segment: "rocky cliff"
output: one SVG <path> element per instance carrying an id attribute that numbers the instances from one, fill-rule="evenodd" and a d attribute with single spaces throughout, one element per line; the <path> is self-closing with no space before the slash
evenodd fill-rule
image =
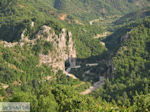
<path id="1" fill-rule="evenodd" d="M 71 66 L 75 66 L 76 60 L 76 52 L 72 38 L 72 33 L 68 31 L 64 28 L 63 28 L 59 34 L 56 34 L 53 28 L 49 27 L 50 26 L 43 25 L 35 36 L 33 40 L 29 39 L 29 37 L 25 36 L 27 29 L 25 29 L 21 35 L 21 38 L 19 42 L 11 43 L 10 41 L 9 43 L 5 41 L 4 41 L 0 43 L 4 45 L 4 47 L 16 47 L 14 46 L 18 45 L 22 47 L 26 45 L 31 45 L 32 47 L 37 44 L 38 44 L 38 41 L 43 41 L 52 44 L 53 48 L 54 49 L 49 49 L 47 54 L 45 54 L 42 52 L 39 53 L 40 61 L 39 66 L 43 64 L 46 64 L 52 67 L 54 71 L 55 72 L 59 70 L 65 71 L 65 63 L 67 60 L 70 65 Z M 42 49 L 44 49 L 43 47 Z"/>
<path id="2" fill-rule="evenodd" d="M 69 60 L 68 61 L 70 65 L 75 65 L 75 60 L 74 60 L 76 57 L 76 53 L 74 45 L 72 39 L 72 33 L 67 31 L 66 29 L 62 29 L 59 35 L 55 34 L 54 29 L 53 31 L 50 27 L 46 26 L 42 26 L 41 29 L 43 29 L 39 31 L 37 35 L 38 38 L 45 38 L 45 40 L 51 43 L 53 43 L 53 45 L 55 49 L 56 50 L 54 50 L 50 52 L 46 55 L 45 55 L 41 53 L 40 56 L 40 63 L 48 64 L 53 68 L 55 68 L 65 71 L 65 61 Z M 47 36 L 48 37 L 44 37 L 45 33 Z"/>

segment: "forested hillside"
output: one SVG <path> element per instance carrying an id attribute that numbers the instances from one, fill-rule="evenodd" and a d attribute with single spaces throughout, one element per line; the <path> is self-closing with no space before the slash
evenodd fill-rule
<path id="1" fill-rule="evenodd" d="M 150 7 L 146 7 L 148 8 L 145 8 L 141 10 L 136 11 L 128 14 L 120 18 L 114 22 L 114 24 L 119 25 L 124 24 L 128 24 L 126 23 L 132 22 L 136 20 L 137 21 L 144 18 L 148 16 L 150 16 Z"/>
<path id="2" fill-rule="evenodd" d="M 149 94 L 150 90 L 149 89 L 150 82 L 149 75 L 149 57 L 150 59 L 149 45 L 150 37 L 149 39 L 150 18 L 145 18 L 145 19 L 137 23 L 132 23 L 128 25 L 126 25 L 117 30 L 116 32 L 106 39 L 107 46 L 110 51 L 110 53 L 112 56 L 113 71 L 111 75 L 109 76 L 111 80 L 107 80 L 102 88 L 94 94 L 95 97 L 95 95 L 101 96 L 108 101 L 111 101 L 116 103 L 119 105 L 123 105 L 128 107 L 135 104 L 135 96 L 144 95 L 142 96 Z M 141 102 L 144 107 L 143 106 L 143 111 L 145 111 L 149 106 L 147 105 L 148 101 L 143 101 L 145 102 Z M 144 98 L 141 100 L 145 100 Z"/>
<path id="3" fill-rule="evenodd" d="M 4 46 L 5 44 L 0 43 L 0 83 L 0 101 L 7 102 L 5 101 L 22 102 L 30 102 L 31 104 L 31 111 L 34 112 L 40 111 L 41 112 L 58 112 L 71 111 L 69 112 L 76 111 L 89 111 L 93 112 L 101 110 L 113 110 L 113 107 L 118 107 L 111 104 L 108 104 L 108 106 L 106 106 L 107 102 L 102 103 L 101 99 L 97 100 L 92 97 L 84 96 L 82 96 L 78 93 L 88 87 L 90 84 L 86 82 L 82 85 L 80 86 L 81 81 L 79 80 L 75 80 L 69 77 L 68 77 L 60 70 L 55 73 L 54 73 L 52 68 L 45 64 L 40 65 L 40 53 L 47 48 L 48 50 L 52 52 L 52 48 L 48 47 L 45 47 L 45 45 L 46 41 L 42 40 L 42 39 L 35 44 L 36 45 L 30 45 L 27 41 L 22 47 L 18 44 L 14 47 Z M 97 102 L 97 106 L 96 107 L 95 102 Z"/>
<path id="4" fill-rule="evenodd" d="M 149 8 L 150 4 L 150 0 L 0 0 L 0 102 L 30 102 L 31 106 L 31 112 L 150 112 L 150 107 L 150 46 L 150 12 Z"/>
<path id="5" fill-rule="evenodd" d="M 0 30 L 1 34 L 0 35 L 0 39 L 7 41 L 15 41 L 20 39 L 21 34 L 25 28 L 26 29 L 28 30 L 27 36 L 30 38 L 34 38 L 34 34 L 39 30 L 42 25 L 49 25 L 55 29 L 58 34 L 64 26 L 66 28 L 71 31 L 72 31 L 73 35 L 73 38 L 75 42 L 78 56 L 82 58 L 88 57 L 94 55 L 99 55 L 100 51 L 91 45 L 95 45 L 98 47 L 103 47 L 100 45 L 95 43 L 99 43 L 99 41 L 97 41 L 92 38 L 90 38 L 96 34 L 103 32 L 103 29 L 98 25 L 94 25 L 90 26 L 89 24 L 82 25 L 78 24 L 76 24 L 73 22 L 71 23 L 60 21 L 59 16 L 62 14 L 50 8 L 49 4 L 46 4 L 46 2 L 25 0 L 16 0 L 12 1 L 2 0 L 1 3 L 1 10 L 0 22 L 1 20 L 0 27 L 1 25 Z M 33 22 L 34 22 L 34 26 L 32 29 L 31 24 Z M 83 51 L 87 50 L 87 52 Z"/>
<path id="6" fill-rule="evenodd" d="M 65 12 L 73 15 L 85 21 L 88 20 L 94 19 L 99 17 L 100 16 L 118 16 L 135 10 L 143 7 L 147 6 L 149 1 L 145 0 L 139 1 L 141 0 L 74 0 L 76 1 L 72 0 L 55 0 L 54 8 L 55 6 L 55 8 Z M 75 9 L 77 10 L 74 10 Z"/>

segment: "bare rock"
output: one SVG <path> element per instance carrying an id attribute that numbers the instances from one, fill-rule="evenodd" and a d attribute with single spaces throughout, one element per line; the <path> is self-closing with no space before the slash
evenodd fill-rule
<path id="1" fill-rule="evenodd" d="M 55 48 L 55 51 L 50 51 L 48 55 L 40 54 L 40 63 L 43 64 L 47 64 L 56 70 L 56 68 L 60 70 L 66 71 L 65 70 L 65 61 L 68 60 L 70 64 L 70 65 L 75 66 L 76 60 L 75 62 L 76 56 L 76 51 L 73 43 L 72 36 L 71 32 L 67 32 L 67 31 L 64 27 L 61 31 L 59 35 L 56 35 L 55 33 L 50 27 L 46 26 L 42 26 L 41 30 L 38 33 L 38 37 L 39 37 L 45 40 L 46 41 L 53 43 L 53 47 Z M 48 35 L 46 35 L 42 33 L 46 33 Z"/>

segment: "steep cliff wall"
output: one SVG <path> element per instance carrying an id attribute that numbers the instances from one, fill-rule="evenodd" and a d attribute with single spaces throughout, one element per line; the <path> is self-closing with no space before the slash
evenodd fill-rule
<path id="1" fill-rule="evenodd" d="M 25 34 L 27 33 L 27 29 L 26 29 L 22 32 L 20 41 L 18 42 L 13 43 L 4 41 L 0 43 L 4 45 L 4 47 L 16 47 L 14 46 L 18 45 L 22 47 L 26 46 L 30 46 L 29 45 L 33 47 L 33 46 L 38 44 L 38 41 L 50 43 L 53 48 L 54 49 L 48 49 L 48 53 L 46 54 L 45 54 L 41 51 L 40 50 L 39 56 L 40 61 L 39 66 L 43 64 L 46 64 L 52 67 L 54 71 L 56 71 L 60 70 L 65 71 L 65 63 L 67 60 L 70 65 L 71 66 L 75 66 L 76 60 L 76 52 L 72 38 L 72 33 L 67 31 L 64 27 L 58 35 L 57 35 L 54 30 L 50 27 L 45 25 L 42 25 L 40 29 L 35 35 L 34 39 L 30 40 Z M 45 47 L 41 48 L 44 49 L 44 48 Z"/>
<path id="2" fill-rule="evenodd" d="M 72 39 L 72 33 L 67 31 L 66 29 L 62 29 L 59 35 L 56 35 L 55 33 L 50 27 L 46 26 L 42 26 L 42 30 L 39 31 L 37 35 L 39 35 L 36 37 L 41 38 L 45 38 L 46 41 L 49 42 L 53 43 L 53 48 L 54 46 L 55 50 L 50 52 L 46 55 L 42 54 L 40 54 L 40 63 L 49 64 L 53 68 L 57 68 L 61 70 L 65 71 L 65 61 L 67 61 L 67 59 L 70 64 L 71 65 L 75 65 L 75 60 L 74 60 L 76 57 L 76 53 L 74 45 Z M 47 35 L 47 37 L 43 36 L 46 35 Z"/>

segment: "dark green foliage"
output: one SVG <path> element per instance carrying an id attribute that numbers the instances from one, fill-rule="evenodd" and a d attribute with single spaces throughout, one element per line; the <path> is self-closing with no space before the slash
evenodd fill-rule
<path id="1" fill-rule="evenodd" d="M 29 93 L 24 93 L 20 92 L 19 94 L 14 95 L 10 101 L 17 102 L 30 102 L 31 103 L 30 107 L 31 105 L 31 110 L 32 112 L 36 112 L 38 107 L 38 102 L 35 95 L 33 95 Z"/>
<path id="2" fill-rule="evenodd" d="M 91 25 L 93 26 L 89 25 L 83 26 L 79 26 L 75 24 L 71 24 L 73 25 L 69 25 L 68 28 L 69 29 L 70 29 L 73 35 L 73 38 L 75 43 L 76 51 L 77 49 L 77 54 L 78 58 L 87 58 L 93 56 L 99 56 L 103 54 L 107 49 L 103 46 L 100 44 L 99 40 L 97 40 L 93 38 L 95 35 L 100 33 L 103 32 L 103 31 L 100 26 L 96 25 Z"/>
<path id="3" fill-rule="evenodd" d="M 93 1 L 89 0 L 55 0 L 54 5 L 55 8 L 61 11 L 64 11 L 68 13 L 73 15 L 82 20 L 87 21 L 97 18 L 101 16 L 120 15 L 130 12 L 143 7 L 146 7 L 148 2 L 147 0 L 141 0 L 143 1 L 137 0 L 132 0 L 134 1 L 126 0 L 91 0 Z M 138 1 L 139 5 L 137 6 L 136 4 Z M 74 10 L 75 9 L 77 10 Z"/>
<path id="4" fill-rule="evenodd" d="M 49 50 L 51 51 L 54 50 L 53 44 L 48 42 L 45 42 L 43 46 L 44 50 L 43 52 L 46 56 L 47 55 Z"/>
<path id="5" fill-rule="evenodd" d="M 29 1 L 31 0 L 20 0 L 8 1 L 2 0 L 1 3 L 1 7 L 3 10 L 1 11 L 0 24 L 0 38 L 1 40 L 12 41 L 17 41 L 20 39 L 22 31 L 26 29 L 27 29 L 25 36 L 26 36 L 31 39 L 35 37 L 35 35 L 39 30 L 42 25 L 47 25 L 53 28 L 55 32 L 58 36 L 62 29 L 62 28 L 66 28 L 70 30 L 73 34 L 73 39 L 75 42 L 76 47 L 78 56 L 82 58 L 88 57 L 94 55 L 99 55 L 104 51 L 102 46 L 100 46 L 99 42 L 92 39 L 93 36 L 97 34 L 102 32 L 102 30 L 101 26 L 93 25 L 92 26 L 88 25 L 87 25 L 83 27 L 81 25 L 73 24 L 69 24 L 66 22 L 62 22 L 54 15 L 59 15 L 59 13 L 53 10 L 52 6 L 51 6 L 53 2 L 48 0 L 43 1 L 39 0 Z M 33 49 L 40 52 L 40 50 L 39 46 L 35 45 Z M 44 50 L 44 54 L 48 54 L 47 50 Z M 31 22 L 34 22 L 34 27 L 31 26 Z M 88 31 L 83 33 L 84 29 Z M 48 34 L 44 34 L 45 37 Z M 83 51 L 87 50 L 87 52 Z"/>
<path id="6" fill-rule="evenodd" d="M 0 81 L 4 83 L 5 82 L 13 83 L 11 82 L 15 81 L 16 78 L 15 77 L 16 72 L 13 70 L 8 70 L 6 65 L 6 69 L 4 65 L 0 65 Z"/>
<path id="7" fill-rule="evenodd" d="M 117 25 L 124 24 L 135 21 L 142 19 L 148 16 L 150 16 L 150 7 L 146 7 L 148 8 L 145 8 L 141 10 L 136 11 L 128 14 L 120 18 L 116 21 L 113 23 Z"/>
<path id="8" fill-rule="evenodd" d="M 150 95 L 148 94 L 146 95 L 139 95 L 135 97 L 134 101 L 135 111 L 137 112 L 141 112 L 141 111 L 145 112 L 150 111 Z"/>
<path id="9" fill-rule="evenodd" d="M 150 35 L 149 37 L 150 32 L 149 27 L 150 29 L 149 23 L 150 25 L 150 18 L 145 18 L 145 19 L 141 21 L 138 23 L 127 25 L 118 30 L 111 36 L 111 40 L 107 40 L 108 44 L 107 44 L 110 49 L 108 50 L 110 50 L 114 50 L 110 52 L 114 54 L 112 58 L 113 62 L 114 70 L 110 77 L 113 80 L 107 80 L 105 83 L 104 87 L 99 91 L 101 96 L 108 101 L 112 101 L 115 100 L 118 105 L 123 105 L 128 107 L 134 103 L 133 97 L 138 93 L 138 94 L 143 95 L 148 94 L 150 91 L 149 87 L 150 83 L 149 64 L 150 55 L 149 49 L 148 51 L 149 46 L 148 44 L 150 40 Z M 122 38 L 127 34 L 128 34 L 127 38 Z M 116 45 L 113 49 L 111 49 L 112 45 Z M 146 108 L 147 109 L 150 107 L 141 107 L 142 109 Z M 118 34 L 118 36 L 115 35 Z M 118 45 L 115 44 L 117 44 L 118 41 Z"/>
<path id="10" fill-rule="evenodd" d="M 41 39 L 37 40 L 33 45 L 25 45 L 21 47 L 17 45 L 11 48 L 5 47 L 0 44 L 0 101 L 25 102 L 31 102 L 31 112 L 98 112 L 129 111 L 133 112 L 150 111 L 149 99 L 150 85 L 150 60 L 150 18 L 146 18 L 143 20 L 138 22 L 125 25 L 120 25 L 118 29 L 110 36 L 104 40 L 106 43 L 106 47 L 100 44 L 100 40 L 92 38 L 96 35 L 102 33 L 105 31 L 102 25 L 108 24 L 99 22 L 101 25 L 94 23 L 93 25 L 89 25 L 89 21 L 100 17 L 104 18 L 108 18 L 115 15 L 119 16 L 131 11 L 145 7 L 149 1 L 143 0 L 142 1 L 138 0 L 12 0 L 0 0 L 0 40 L 4 40 L 10 42 L 15 41 L 19 41 L 21 37 L 21 33 L 26 29 L 25 36 L 31 39 L 35 39 L 37 33 L 42 25 L 47 25 L 51 27 L 59 37 L 62 28 L 66 28 L 67 30 L 72 32 L 73 39 L 77 53 L 78 60 L 82 60 L 83 64 L 90 62 L 100 63 L 95 67 L 83 66 L 82 68 L 72 71 L 82 80 L 84 81 L 83 72 L 89 70 L 97 75 L 94 76 L 89 74 L 87 79 L 88 83 L 80 81 L 79 79 L 75 80 L 66 76 L 61 70 L 54 74 L 52 68 L 46 65 L 41 65 L 39 55 L 42 53 L 46 55 L 55 51 L 53 43 L 47 42 Z M 106 71 L 113 68 L 114 70 L 112 74 L 107 74 L 105 84 L 97 91 L 90 95 L 84 96 L 78 94 L 89 87 L 91 83 L 98 81 L 100 75 L 104 75 Z M 132 21 L 142 18 L 149 15 L 149 8 L 144 12 L 136 13 L 131 17 L 133 13 L 129 14 L 121 19 L 116 24 Z M 66 13 L 67 17 L 65 21 L 58 20 L 61 13 Z M 111 60 L 114 67 L 106 65 L 104 61 Z M 75 24 L 75 20 L 81 20 L 81 24 Z M 49 34 L 43 33 L 43 38 L 46 38 Z M 32 22 L 34 22 L 34 26 L 30 26 Z M 8 85 L 7 89 L 2 85 Z M 68 45 L 68 35 L 66 44 Z M 49 81 L 45 78 L 49 76 Z M 140 2 L 139 6 L 135 5 Z M 105 21 L 112 20 L 109 19 Z M 126 38 L 122 37 L 126 36 Z"/>
<path id="11" fill-rule="evenodd" d="M 101 104 L 101 101 L 97 100 L 97 102 L 98 106 L 95 105 L 95 101 L 96 100 L 91 97 L 84 97 L 80 95 L 79 96 L 79 92 L 84 90 L 84 89 L 88 88 L 89 83 L 84 85 L 79 88 L 75 89 L 75 86 L 81 83 L 81 81 L 73 79 L 64 75 L 62 71 L 58 71 L 58 73 L 53 73 L 51 68 L 47 65 L 43 65 L 39 66 L 39 55 L 40 51 L 35 47 L 39 46 L 39 49 L 40 47 L 42 52 L 43 49 L 53 49 L 53 48 L 50 43 L 48 43 L 44 41 L 37 41 L 37 42 L 33 47 L 31 46 L 22 46 L 24 47 L 17 46 L 10 48 L 6 48 L 2 46 L 0 46 L 0 62 L 1 60 L 0 69 L 0 82 L 3 84 L 8 84 L 9 87 L 7 89 L 3 89 L 1 85 L 0 86 L 0 101 L 22 102 L 30 102 L 31 108 L 31 112 L 38 112 L 36 111 L 45 112 L 62 112 L 67 111 L 71 112 L 76 111 L 80 112 L 85 111 L 95 112 L 101 110 L 102 110 Z M 53 78 L 49 80 L 46 80 L 46 76 L 50 76 Z M 107 103 L 106 102 L 102 104 L 104 105 Z M 112 109 L 109 106 L 108 109 Z M 7 96 L 10 95 L 9 97 Z"/>

